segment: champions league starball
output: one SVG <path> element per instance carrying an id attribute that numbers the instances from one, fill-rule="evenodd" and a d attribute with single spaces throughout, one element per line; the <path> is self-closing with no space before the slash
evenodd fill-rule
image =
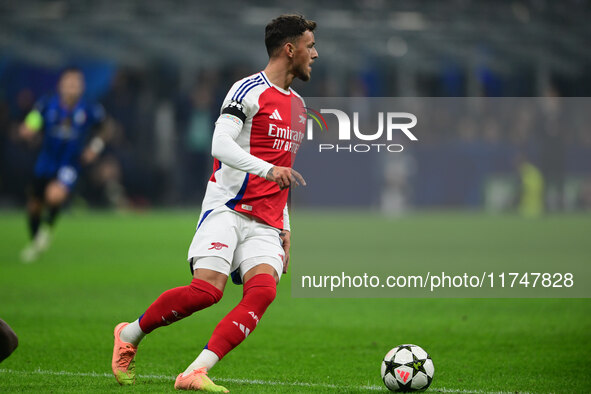
<path id="1" fill-rule="evenodd" d="M 428 353 L 419 346 L 411 344 L 397 346 L 389 351 L 384 358 L 381 365 L 381 373 L 382 379 L 387 388 L 394 392 L 406 392 L 421 391 L 427 389 L 430 385 L 433 379 L 434 371 L 434 365 L 432 360 Z"/>

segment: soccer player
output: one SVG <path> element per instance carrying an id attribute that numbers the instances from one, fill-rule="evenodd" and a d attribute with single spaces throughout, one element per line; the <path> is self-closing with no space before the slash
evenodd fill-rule
<path id="1" fill-rule="evenodd" d="M 18 337 L 9 325 L 0 318 L 0 362 L 1 362 L 11 355 L 18 346 Z"/>
<path id="2" fill-rule="evenodd" d="M 83 73 L 77 68 L 67 68 L 60 76 L 56 94 L 41 99 L 26 117 L 19 130 L 21 137 L 29 142 L 42 137 L 41 149 L 35 165 L 33 182 L 27 204 L 28 220 L 31 242 L 21 253 L 22 262 L 31 262 L 37 259 L 40 253 L 48 249 L 52 228 L 62 207 L 67 200 L 76 183 L 81 164 L 89 164 L 95 160 L 104 148 L 109 129 L 102 106 L 89 103 L 82 98 L 85 86 Z M 91 139 L 91 135 L 99 126 L 101 130 Z M 45 208 L 47 216 L 42 216 Z M 47 226 L 41 227 L 43 221 Z"/>
<path id="3" fill-rule="evenodd" d="M 165 291 L 135 322 L 118 324 L 115 328 L 112 368 L 118 382 L 124 386 L 135 382 L 135 357 L 138 345 L 144 336 L 159 327 L 175 322 L 220 301 L 229 275 L 236 283 L 243 283 L 243 296 L 239 304 L 220 321 L 202 352 L 176 379 L 174 388 L 185 390 L 201 390 L 211 392 L 228 392 L 224 387 L 216 385 L 207 375 L 208 370 L 240 343 L 253 331 L 276 295 L 276 286 L 288 266 L 290 243 L 289 217 L 287 208 L 288 190 L 291 185 L 305 185 L 304 178 L 292 168 L 294 156 L 303 138 L 306 119 L 303 100 L 289 87 L 295 77 L 308 82 L 311 74 L 311 65 L 317 57 L 313 32 L 317 24 L 298 15 L 282 15 L 270 22 L 265 28 L 265 44 L 270 58 L 265 70 L 234 83 L 223 102 L 212 140 L 212 154 L 214 158 L 214 170 L 208 183 L 196 232 L 187 254 L 194 278 L 189 285 Z"/>

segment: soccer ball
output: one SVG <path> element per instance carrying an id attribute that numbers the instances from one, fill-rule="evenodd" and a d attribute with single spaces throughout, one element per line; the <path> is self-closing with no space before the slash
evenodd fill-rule
<path id="1" fill-rule="evenodd" d="M 384 383 L 389 390 L 396 392 L 408 392 L 424 390 L 428 388 L 432 381 L 434 373 L 434 365 L 432 359 L 426 351 L 417 345 L 409 344 L 396 346 L 388 352 L 384 358 L 381 365 L 381 375 Z"/>

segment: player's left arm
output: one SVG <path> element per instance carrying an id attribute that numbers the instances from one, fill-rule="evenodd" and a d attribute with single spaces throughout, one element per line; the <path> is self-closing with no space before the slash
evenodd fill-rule
<path id="1" fill-rule="evenodd" d="M 282 246 L 284 250 L 285 254 L 283 265 L 283 273 L 287 273 L 289 263 L 290 255 L 290 246 L 291 236 L 290 223 L 289 216 L 288 205 L 286 204 L 283 211 L 284 220 L 284 224 L 283 229 L 280 234 L 280 237 L 282 241 Z"/>
<path id="2" fill-rule="evenodd" d="M 291 231 L 283 229 L 280 234 L 280 237 L 282 241 L 282 246 L 284 250 L 285 254 L 284 260 L 283 263 L 283 273 L 287 273 L 289 264 L 290 256 L 290 247 Z"/>
<path id="3" fill-rule="evenodd" d="M 98 105 L 92 110 L 93 121 L 96 125 L 96 131 L 88 144 L 83 151 L 81 159 L 83 164 L 89 164 L 95 161 L 100 156 L 106 145 L 112 138 L 114 134 L 115 126 L 114 120 L 105 114 L 102 106 Z"/>
<path id="4" fill-rule="evenodd" d="M 39 134 L 39 132 L 42 128 L 43 123 L 43 119 L 41 114 L 38 110 L 34 109 L 25 117 L 23 122 L 19 128 L 19 134 L 22 139 L 29 141 Z"/>
<path id="5" fill-rule="evenodd" d="M 34 107 L 27 115 L 19 127 L 19 137 L 26 141 L 31 142 L 38 138 L 43 130 L 44 122 L 43 114 L 45 109 L 46 103 L 46 98 L 43 98 L 36 102 Z"/>

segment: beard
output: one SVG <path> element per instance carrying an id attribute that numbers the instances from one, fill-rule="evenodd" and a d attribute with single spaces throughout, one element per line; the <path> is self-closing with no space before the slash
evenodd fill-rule
<path id="1" fill-rule="evenodd" d="M 295 76 L 301 80 L 305 82 L 309 81 L 311 77 L 310 73 L 307 69 L 308 65 L 301 65 L 294 70 L 295 72 Z"/>

